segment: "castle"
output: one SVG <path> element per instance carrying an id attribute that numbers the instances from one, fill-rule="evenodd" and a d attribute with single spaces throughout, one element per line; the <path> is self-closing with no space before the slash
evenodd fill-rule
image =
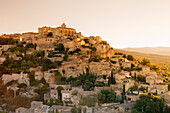
<path id="1" fill-rule="evenodd" d="M 32 32 L 22 33 L 22 36 L 21 34 L 17 34 L 3 35 L 3 37 L 10 37 L 14 39 L 14 40 L 23 41 L 23 42 L 37 44 L 37 50 L 44 50 L 46 51 L 50 50 L 54 50 L 54 43 L 62 43 L 64 46 L 64 48 L 69 48 L 69 51 L 75 51 L 77 48 L 82 48 L 82 49 L 83 52 L 83 49 L 85 53 L 90 50 L 87 48 L 83 48 L 82 47 L 82 46 L 87 47 L 92 47 L 96 48 L 96 53 L 104 58 L 108 57 L 112 57 L 114 55 L 113 52 L 113 48 L 111 48 L 109 44 L 105 41 L 102 41 L 102 38 L 99 36 L 95 36 L 85 37 L 80 33 L 82 32 L 77 33 L 75 29 L 71 28 L 68 28 L 64 22 L 61 26 L 54 28 L 49 27 L 45 26 L 40 28 L 38 28 L 38 33 Z"/>

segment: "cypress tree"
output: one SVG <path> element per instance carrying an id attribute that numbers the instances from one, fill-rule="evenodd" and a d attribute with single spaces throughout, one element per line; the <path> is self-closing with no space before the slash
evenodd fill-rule
<path id="1" fill-rule="evenodd" d="M 113 69 L 111 72 L 111 84 L 116 84 L 115 77 L 115 75 L 113 78 Z"/>
<path id="2" fill-rule="evenodd" d="M 113 69 L 111 72 L 111 83 L 112 85 L 114 81 L 113 78 Z"/>
<path id="3" fill-rule="evenodd" d="M 109 87 L 111 83 L 111 79 L 109 75 L 108 85 Z"/>

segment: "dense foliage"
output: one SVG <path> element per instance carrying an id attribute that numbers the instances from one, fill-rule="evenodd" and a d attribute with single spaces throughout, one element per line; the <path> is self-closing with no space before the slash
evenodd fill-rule
<path id="1" fill-rule="evenodd" d="M 15 41 L 11 38 L 0 38 L 0 45 L 10 45 L 15 43 Z"/>
<path id="2" fill-rule="evenodd" d="M 108 90 L 102 90 L 98 95 L 98 101 L 101 103 L 109 103 L 116 102 L 116 93 L 114 91 Z"/>
<path id="3" fill-rule="evenodd" d="M 152 95 L 154 94 L 146 95 L 148 94 L 142 94 L 144 95 L 140 95 L 140 98 L 136 103 L 134 107 L 133 113 L 143 112 L 144 113 L 162 113 L 163 111 L 163 101 L 164 103 L 163 99 L 157 96 Z"/>

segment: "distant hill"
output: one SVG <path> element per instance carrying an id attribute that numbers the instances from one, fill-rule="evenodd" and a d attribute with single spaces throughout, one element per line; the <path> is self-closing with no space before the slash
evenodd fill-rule
<path id="1" fill-rule="evenodd" d="M 122 52 L 128 55 L 133 55 L 134 57 L 142 59 L 142 58 L 146 58 L 150 59 L 153 64 L 170 64 L 170 56 L 166 55 L 151 54 L 147 53 L 143 53 L 130 51 L 118 49 L 114 49 L 115 52 Z M 152 53 L 151 51 L 150 53 Z"/>
<path id="2" fill-rule="evenodd" d="M 125 48 L 121 50 L 130 51 L 144 53 L 148 53 L 151 54 L 149 53 L 161 55 L 166 55 L 170 56 L 170 47 L 142 47 L 138 48 Z"/>

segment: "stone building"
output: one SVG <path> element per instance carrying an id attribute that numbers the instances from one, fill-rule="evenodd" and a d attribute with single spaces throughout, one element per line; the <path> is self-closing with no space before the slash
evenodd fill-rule
<path id="1" fill-rule="evenodd" d="M 110 62 L 103 61 L 101 62 L 90 62 L 89 65 L 90 73 L 97 74 L 99 76 L 106 75 L 110 76 L 111 74 L 112 67 L 110 63 Z"/>
<path id="2" fill-rule="evenodd" d="M 40 28 L 38 28 L 39 36 L 40 37 L 50 37 L 48 36 L 54 37 L 58 37 L 59 36 L 60 37 L 65 36 L 66 38 L 69 37 L 76 36 L 77 37 L 81 36 L 81 33 L 80 32 L 78 33 L 77 34 L 75 29 L 66 27 L 65 23 L 64 23 L 59 27 L 53 28 L 49 27 L 45 27 L 47 26 Z"/>
<path id="3" fill-rule="evenodd" d="M 150 85 L 157 84 L 163 84 L 163 80 L 162 77 L 150 74 L 151 75 L 146 76 L 146 82 L 150 84 Z"/>
<path id="4" fill-rule="evenodd" d="M 21 73 L 19 74 L 15 74 L 13 73 L 12 75 L 8 74 L 4 74 L 2 75 L 2 79 L 4 83 L 5 84 L 6 84 L 11 81 L 13 80 L 17 80 L 18 84 L 24 83 L 25 84 L 28 86 L 30 85 L 28 74 Z"/>
<path id="5" fill-rule="evenodd" d="M 28 43 L 33 43 L 33 44 L 37 43 L 38 33 L 32 32 L 26 32 L 28 33 L 23 33 L 22 36 L 22 41 Z"/>
<path id="6" fill-rule="evenodd" d="M 68 90 L 63 90 L 61 91 L 62 97 L 62 101 L 70 101 L 71 99 L 71 92 Z"/>
<path id="7" fill-rule="evenodd" d="M 86 62 L 84 62 L 80 59 L 75 59 L 75 60 L 63 62 L 62 65 L 62 66 L 59 70 L 62 75 L 66 77 L 72 76 L 75 77 L 80 76 L 78 75 L 83 74 L 83 70 L 85 73 L 86 66 Z"/>

